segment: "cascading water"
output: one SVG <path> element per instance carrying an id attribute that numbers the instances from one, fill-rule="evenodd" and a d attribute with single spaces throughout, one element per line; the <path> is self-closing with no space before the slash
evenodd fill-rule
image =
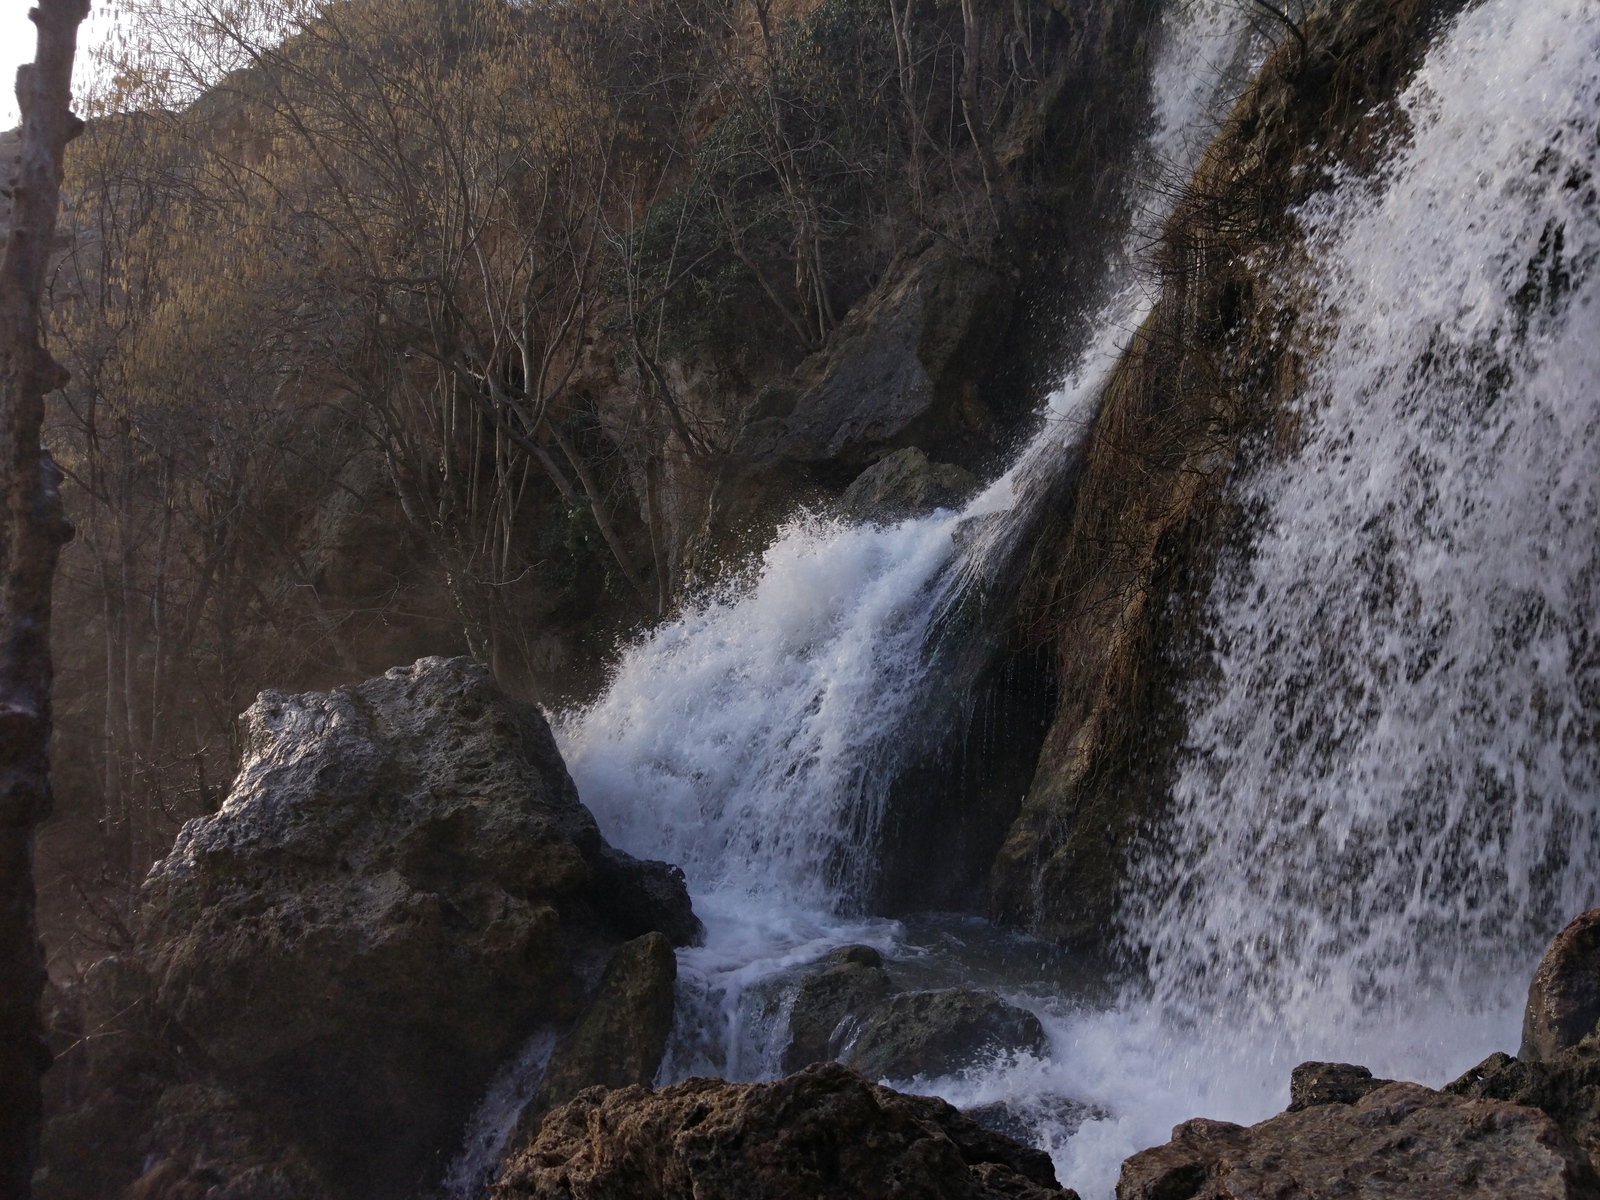
<path id="1" fill-rule="evenodd" d="M 1307 1058 L 1363 1062 L 1379 1074 L 1440 1084 L 1497 1048 L 1515 1051 L 1528 976 L 1543 945 L 1565 919 L 1600 900 L 1600 789 L 1597 529 L 1600 525 L 1600 5 L 1591 0 L 1483 0 L 1445 30 L 1400 104 L 1410 132 L 1378 179 L 1345 179 L 1299 214 L 1311 265 L 1287 286 L 1315 290 L 1319 332 L 1300 406 L 1300 449 L 1265 463 L 1237 484 L 1242 509 L 1260 514 L 1244 551 L 1219 571 L 1208 606 L 1215 661 L 1187 698 L 1188 731 L 1163 844 L 1134 873 L 1124 911 L 1133 939 L 1148 950 L 1148 989 L 1105 1012 L 1070 1014 L 1053 1024 L 1052 1060 L 1034 1074 L 1114 1114 L 1051 1146 L 1063 1177 L 1087 1195 L 1108 1195 L 1120 1160 L 1192 1115 L 1255 1121 L 1283 1107 L 1289 1067 Z M 955 1102 L 978 1102 L 1018 1081 L 995 1077 L 945 1089 Z"/>
<path id="2" fill-rule="evenodd" d="M 1521 990 L 1541 943 L 1564 917 L 1600 898 L 1591 863 L 1600 844 L 1600 654 L 1590 620 L 1599 593 L 1600 217 L 1594 198 L 1600 92 L 1600 0 L 1480 0 L 1443 32 L 1401 104 L 1411 132 L 1379 179 L 1345 179 L 1300 214 L 1310 258 L 1320 317 L 1296 454 L 1261 465 L 1236 485 L 1259 518 L 1248 552 L 1220 570 L 1209 605 L 1217 668 L 1193 693 L 1169 836 L 1135 871 L 1126 918 L 1149 955 L 1149 985 L 1109 1006 L 1087 1005 L 1053 981 L 1011 981 L 1010 994 L 1044 1019 L 1052 1050 L 954 1079 L 899 1081 L 964 1105 L 1067 1095 L 1095 1104 L 1103 1118 L 1037 1130 L 1064 1182 L 1091 1198 L 1109 1196 L 1121 1160 L 1193 1115 L 1252 1121 L 1283 1107 L 1289 1066 L 1308 1057 L 1336 1058 L 1435 1084 L 1515 1038 Z M 778 539 L 750 580 L 630 649 L 601 701 L 562 720 L 558 735 L 582 794 L 615 844 L 683 865 L 709 938 L 680 956 L 680 1019 L 663 1074 L 774 1075 L 794 968 L 845 942 L 866 942 L 934 971 L 961 968 L 900 923 L 845 916 L 872 870 L 872 841 L 899 731 L 915 712 L 937 622 L 1024 537 L 1039 491 L 1069 458 L 1121 339 L 1149 310 L 1136 281 L 1108 306 L 1100 335 L 1019 464 L 967 508 L 881 528 L 803 519 Z M 1189 162 L 1223 61 L 1236 78 L 1250 48 L 1235 5 L 1219 3 L 1174 13 L 1157 82 L 1157 158 Z"/>
<path id="3" fill-rule="evenodd" d="M 1148 284 L 1126 261 L 1113 267 L 1095 337 L 1066 383 L 1052 398 L 1040 431 L 1008 472 L 958 513 L 943 511 L 888 527 L 804 518 L 780 534 L 751 578 L 628 650 L 601 700 L 559 722 L 558 737 L 580 790 L 611 840 L 626 850 L 679 863 L 709 932 L 705 947 L 680 952 L 680 1019 L 665 1074 L 712 1073 L 747 1079 L 772 1073 L 782 1049 L 769 1034 L 784 1027 L 780 990 L 796 967 L 845 942 L 871 942 L 889 950 L 902 931 L 892 922 L 845 919 L 870 883 L 885 792 L 895 774 L 909 721 L 928 703 L 928 683 L 954 610 L 1002 571 L 1088 425 L 1102 382 L 1151 306 Z M 1154 87 L 1156 135 L 1147 149 L 1148 168 L 1184 173 L 1209 135 L 1216 112 L 1250 67 L 1251 38 L 1238 6 L 1223 0 L 1173 4 Z M 1166 206 L 1154 185 L 1143 198 L 1147 222 L 1131 244 L 1147 243 Z"/>
<path id="4" fill-rule="evenodd" d="M 1191 695 L 1188 745 L 1175 798 L 1176 861 L 1150 863 L 1138 917 L 1160 1003 L 1184 1017 L 1243 1003 L 1289 1028 L 1348 1022 L 1443 1001 L 1498 1003 L 1568 916 L 1600 899 L 1600 643 L 1600 210 L 1595 202 L 1600 103 L 1600 5 L 1580 0 L 1482 4 L 1459 20 L 1403 100 L 1413 142 L 1377 181 L 1349 181 L 1300 214 L 1329 336 L 1300 407 L 1305 446 L 1292 460 L 1267 463 L 1242 485 L 1246 507 L 1263 512 L 1247 558 L 1220 573 L 1211 601 L 1217 681 Z"/>

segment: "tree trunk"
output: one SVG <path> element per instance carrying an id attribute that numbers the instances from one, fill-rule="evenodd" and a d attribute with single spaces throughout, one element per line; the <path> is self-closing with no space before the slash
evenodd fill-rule
<path id="1" fill-rule="evenodd" d="M 59 469 L 40 443 L 45 395 L 66 382 L 66 373 L 45 351 L 40 338 L 43 287 L 56 225 L 65 146 L 83 127 L 70 111 L 70 87 L 78 27 L 88 12 L 86 0 L 41 0 L 30 15 L 38 27 L 37 61 L 17 72 L 17 93 L 24 119 L 20 159 L 12 187 L 11 225 L 0 267 L 0 590 L 0 1200 L 27 1200 L 37 1155 L 41 1114 L 40 1079 L 50 1062 L 39 1011 L 45 964 L 36 926 L 32 864 L 34 827 L 48 814 L 52 667 L 49 646 L 51 593 L 59 550 L 71 534 L 59 500 Z"/>
<path id="2" fill-rule="evenodd" d="M 1009 222 L 1009 204 L 1002 175 L 990 141 L 979 94 L 979 75 L 981 68 L 981 40 L 974 0 L 961 0 L 964 33 L 962 70 L 959 83 L 959 91 L 964 118 L 978 155 L 990 206 L 1000 231 L 1004 232 Z"/>

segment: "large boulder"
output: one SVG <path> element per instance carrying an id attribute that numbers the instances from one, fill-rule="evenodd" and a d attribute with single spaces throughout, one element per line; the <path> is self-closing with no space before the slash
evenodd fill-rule
<path id="1" fill-rule="evenodd" d="M 1574 918 L 1554 939 L 1536 969 L 1530 985 L 1519 1057 L 1525 1060 L 1549 1059 L 1595 1032 L 1600 1019 L 1600 909 L 1591 909 Z"/>
<path id="2" fill-rule="evenodd" d="M 1193 1119 L 1174 1128 L 1171 1142 L 1136 1154 L 1123 1164 L 1116 1200 L 1243 1200 L 1247 1197 L 1293 1196 L 1298 1200 L 1456 1200 L 1466 1197 L 1500 1200 L 1598 1200 L 1600 1181 L 1588 1160 L 1551 1117 L 1536 1109 L 1498 1100 L 1471 1099 L 1397 1081 L 1380 1086 L 1351 1103 L 1333 1100 L 1285 1113 L 1249 1128 L 1219 1121 Z"/>
<path id="3" fill-rule="evenodd" d="M 540 711 L 509 697 L 471 660 L 428 658 L 357 686 L 295 697 L 266 691 L 244 716 L 245 748 L 239 776 L 219 813 L 189 822 L 143 886 L 134 955 L 85 992 L 141 1015 L 130 1037 L 90 1043 L 96 1095 L 123 1096 L 136 1076 L 137 1148 L 148 1166 L 174 1146 L 250 1144 L 253 1160 L 283 1162 L 289 1179 L 303 1160 L 344 1196 L 404 1196 L 435 1179 L 496 1070 L 538 1029 L 570 1026 L 620 944 L 649 933 L 647 956 L 655 963 L 698 932 L 680 873 L 666 864 L 639 862 L 607 846 L 577 794 Z M 207 1095 L 247 1099 L 251 1115 L 196 1134 Z M 166 1178 L 187 1178 L 192 1164 L 174 1162 Z M 205 1085 L 183 1096 L 169 1092 L 193 1081 Z M 227 1154 L 206 1149 L 223 1172 Z"/>
<path id="4" fill-rule="evenodd" d="M 842 1061 L 871 1078 L 902 1080 L 947 1076 L 999 1056 L 1029 1053 L 1042 1056 L 1047 1050 L 1047 1038 L 1039 1020 L 1031 1013 L 1006 1002 L 993 992 L 960 988 L 897 994 L 863 1020 L 843 1048 Z"/>
<path id="5" fill-rule="evenodd" d="M 883 969 L 879 953 L 870 946 L 859 945 L 837 948 L 823 959 L 821 968 L 802 980 L 790 1011 L 789 1024 L 790 1039 L 783 1057 L 783 1071 L 791 1074 L 811 1064 L 836 1059 L 843 1041 L 855 1025 L 878 1010 L 893 989 L 888 973 Z"/>
<path id="6" fill-rule="evenodd" d="M 1502 1100 L 1540 1109 L 1553 1118 L 1593 1162 L 1600 1162 L 1600 1036 L 1595 1036 L 1543 1060 L 1521 1060 L 1502 1053 L 1493 1054 L 1443 1090 L 1466 1098 Z"/>
<path id="7" fill-rule="evenodd" d="M 590 1089 L 547 1116 L 534 1143 L 512 1157 L 491 1193 L 496 1200 L 812 1200 L 818 1197 L 851 1197 L 858 1200 L 916 1197 L 932 1200 L 1077 1200 L 1076 1194 L 1057 1186 L 1049 1157 L 980 1127 L 937 1098 L 902 1095 L 870 1083 L 841 1065 L 824 1063 L 772 1084 L 740 1084 L 697 1078 L 653 1092 L 636 1086 L 615 1091 Z"/>

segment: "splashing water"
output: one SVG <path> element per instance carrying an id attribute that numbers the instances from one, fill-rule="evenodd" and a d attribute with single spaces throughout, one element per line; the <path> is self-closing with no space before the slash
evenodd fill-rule
<path id="1" fill-rule="evenodd" d="M 1037 1128 L 1064 1182 L 1091 1198 L 1110 1195 L 1120 1161 L 1192 1115 L 1255 1121 L 1283 1107 L 1289 1067 L 1313 1056 L 1364 1062 L 1380 1073 L 1439 1083 L 1495 1048 L 1514 1048 L 1520 994 L 1533 958 L 1561 919 L 1600 898 L 1591 863 L 1600 847 L 1600 654 L 1589 626 L 1600 578 L 1594 527 L 1600 512 L 1600 219 L 1594 195 L 1600 89 L 1600 0 L 1482 0 L 1444 32 L 1402 103 L 1413 133 L 1379 180 L 1345 180 L 1301 214 L 1327 334 L 1305 394 L 1300 452 L 1256 469 L 1237 486 L 1260 519 L 1249 553 L 1221 570 L 1210 600 L 1216 679 L 1188 696 L 1189 734 L 1174 797 L 1170 854 L 1139 865 L 1127 915 L 1150 955 L 1150 992 L 1101 1008 L 1016 978 L 1004 990 L 1044 1020 L 1052 1050 L 952 1079 L 897 1081 L 965 1105 L 1067 1094 L 1095 1105 L 1102 1118 Z M 967 507 L 880 529 L 804 518 L 783 532 L 750 580 L 630 649 L 603 699 L 560 722 L 559 737 L 582 794 L 616 844 L 682 864 L 709 932 L 706 945 L 680 953 L 680 1016 L 664 1077 L 704 1070 L 742 1079 L 774 1075 L 794 972 L 838 944 L 867 941 L 901 963 L 923 954 L 925 937 L 895 922 L 843 916 L 872 871 L 872 838 L 898 732 L 916 714 L 930 634 L 961 584 L 1011 552 L 1043 486 L 1070 453 L 1126 332 L 1149 310 L 1139 285 L 1114 282 L 1099 335 L 1016 467 Z M 1190 162 L 1207 114 L 1225 102 L 1196 65 L 1249 64 L 1234 5 L 1192 5 L 1169 20 L 1167 57 L 1157 71 L 1158 157 Z"/>
<path id="2" fill-rule="evenodd" d="M 1176 791 L 1178 862 L 1155 865 L 1142 890 L 1156 898 L 1141 915 L 1160 1002 L 1181 1015 L 1245 1000 L 1287 1026 L 1469 995 L 1477 981 L 1519 979 L 1559 925 L 1600 893 L 1592 863 L 1600 846 L 1600 653 L 1591 619 L 1600 598 L 1600 477 L 1600 224 L 1595 177 L 1600 116 L 1600 5 L 1584 0 L 1486 4 L 1461 19 L 1404 99 L 1415 141 L 1376 185 L 1351 181 L 1301 214 L 1333 337 L 1317 359 L 1300 456 L 1259 469 L 1242 489 L 1265 513 L 1248 559 L 1223 572 L 1211 599 L 1220 681 L 1191 698 L 1188 756 Z"/>
<path id="3" fill-rule="evenodd" d="M 1217 678 L 1188 696 L 1189 730 L 1168 835 L 1173 852 L 1141 864 L 1126 914 L 1149 954 L 1150 998 L 1058 1022 L 1048 1077 L 1116 1115 L 1053 1147 L 1063 1178 L 1088 1196 L 1109 1194 L 1119 1160 L 1190 1115 L 1255 1121 L 1283 1107 L 1289 1067 L 1312 1057 L 1363 1062 L 1379 1074 L 1440 1084 L 1495 1049 L 1515 1050 L 1526 981 L 1544 944 L 1563 920 L 1600 899 L 1594 856 L 1600 845 L 1600 671 L 1590 621 L 1599 600 L 1595 533 L 1600 501 L 1600 214 L 1594 190 L 1600 117 L 1600 5 L 1590 0 L 1488 0 L 1456 20 L 1402 100 L 1412 138 L 1378 181 L 1347 180 L 1301 214 L 1327 334 L 1303 403 L 1301 452 L 1257 469 L 1239 487 L 1246 507 L 1263 513 L 1248 552 L 1221 572 L 1209 600 Z"/>
<path id="4" fill-rule="evenodd" d="M 893 773 L 895 742 L 920 697 L 936 630 L 966 586 L 993 574 L 1030 521 L 1062 459 L 1082 440 L 1103 382 L 1151 305 L 1141 280 L 1116 279 L 1093 340 L 1062 388 L 1050 397 L 1043 427 L 1012 468 L 957 513 L 942 511 L 885 528 L 802 516 L 782 531 L 750 578 L 629 649 L 599 702 L 558 722 L 558 737 L 580 789 L 610 838 L 629 851 L 666 858 L 684 867 L 698 898 L 719 892 L 772 898 L 786 910 L 833 913 L 857 896 L 871 868 L 883 786 Z M 1158 132 L 1146 154 L 1169 169 L 1192 165 L 1205 115 L 1224 103 L 1247 40 L 1237 7 L 1217 0 L 1174 5 L 1154 97 Z M 1153 192 L 1145 204 L 1157 222 L 1164 208 Z"/>

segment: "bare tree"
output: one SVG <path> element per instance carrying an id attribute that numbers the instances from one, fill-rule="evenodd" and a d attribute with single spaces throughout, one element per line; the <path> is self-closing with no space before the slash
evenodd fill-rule
<path id="1" fill-rule="evenodd" d="M 11 184 L 11 225 L 0 270 L 0 493 L 5 498 L 0 528 L 0 1200 L 29 1196 L 41 1118 L 40 1080 L 51 1059 L 42 1035 L 39 1002 L 45 978 L 42 949 L 36 929 L 32 865 L 34 828 L 50 811 L 49 754 L 52 676 L 50 649 L 51 592 L 59 551 L 71 534 L 60 503 L 58 469 L 40 442 L 45 395 L 66 383 L 66 372 L 45 350 L 41 338 L 44 281 L 55 232 L 65 147 L 84 127 L 71 112 L 71 79 L 78 27 L 87 14 L 87 0 L 44 0 L 29 14 L 39 29 L 36 61 L 18 72 L 17 93 L 24 120 L 19 168 Z"/>

